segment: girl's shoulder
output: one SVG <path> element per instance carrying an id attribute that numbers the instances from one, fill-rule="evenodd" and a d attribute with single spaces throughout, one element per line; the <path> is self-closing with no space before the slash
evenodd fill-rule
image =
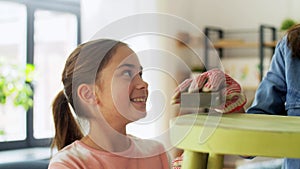
<path id="1" fill-rule="evenodd" d="M 68 158 L 70 158 L 70 156 L 77 156 L 78 154 L 82 154 L 82 151 L 84 151 L 84 149 L 78 147 L 78 142 L 80 141 L 76 141 L 67 146 L 55 153 L 53 157 L 52 156 L 51 161 L 58 161 L 58 162 Z"/>
<path id="2" fill-rule="evenodd" d="M 71 144 L 63 148 L 63 149 L 59 151 L 51 158 L 49 166 L 53 168 L 63 168 L 82 169 L 89 168 L 92 166 L 97 166 L 101 168 L 101 164 L 99 160 L 98 156 L 93 156 L 94 152 L 89 148 L 82 143 L 81 141 L 77 140 Z"/>

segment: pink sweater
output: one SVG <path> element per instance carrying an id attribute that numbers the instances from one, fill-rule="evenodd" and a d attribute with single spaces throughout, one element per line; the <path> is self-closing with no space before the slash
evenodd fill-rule
<path id="1" fill-rule="evenodd" d="M 132 138 L 132 140 L 130 148 L 124 151 L 117 154 L 112 153 L 98 150 L 92 148 L 86 145 L 81 141 L 77 141 L 67 146 L 56 154 L 54 156 L 51 160 L 48 169 L 169 169 L 169 162 L 166 154 L 162 145 L 155 141 Z"/>

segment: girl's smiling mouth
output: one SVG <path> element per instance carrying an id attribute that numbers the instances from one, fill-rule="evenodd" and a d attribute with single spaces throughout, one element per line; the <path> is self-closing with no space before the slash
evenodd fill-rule
<path id="1" fill-rule="evenodd" d="M 147 97 L 145 96 L 141 97 L 130 98 L 131 103 L 132 102 L 139 103 L 146 103 L 147 99 Z"/>

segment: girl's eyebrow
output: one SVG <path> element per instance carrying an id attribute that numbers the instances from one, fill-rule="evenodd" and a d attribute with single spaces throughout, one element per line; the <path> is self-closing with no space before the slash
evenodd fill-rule
<path id="1" fill-rule="evenodd" d="M 119 69 L 123 67 L 125 67 L 136 68 L 137 66 L 133 64 L 129 64 L 125 63 L 127 64 L 123 64 L 117 67 L 119 68 L 116 69 Z M 143 70 L 143 67 L 142 66 L 138 67 L 141 69 L 139 70 Z"/>

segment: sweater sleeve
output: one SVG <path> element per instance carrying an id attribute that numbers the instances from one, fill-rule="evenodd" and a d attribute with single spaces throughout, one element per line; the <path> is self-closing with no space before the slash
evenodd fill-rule
<path id="1" fill-rule="evenodd" d="M 253 114 L 261 114 L 282 115 L 286 115 L 285 106 L 287 89 L 286 85 L 285 68 L 286 70 L 285 59 L 285 50 L 288 50 L 286 42 L 286 38 L 284 38 L 277 44 L 271 63 L 270 68 L 260 84 L 256 93 L 255 98 L 250 108 L 245 112 Z"/>

